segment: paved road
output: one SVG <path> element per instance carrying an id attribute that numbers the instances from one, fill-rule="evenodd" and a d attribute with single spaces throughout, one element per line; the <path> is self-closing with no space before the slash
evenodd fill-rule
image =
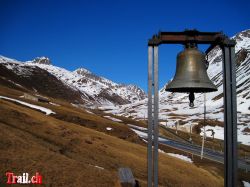
<path id="1" fill-rule="evenodd" d="M 194 154 L 199 156 L 201 152 L 201 146 L 189 143 L 177 141 L 165 138 L 160 136 L 159 139 L 159 144 L 167 145 L 176 149 L 182 150 L 182 151 Z M 223 152 L 220 152 L 205 148 L 203 157 L 210 160 L 220 163 L 224 164 L 224 156 Z M 238 167 L 245 170 L 250 171 L 250 163 L 248 163 L 243 159 L 239 159 L 238 162 Z M 132 127 L 138 132 L 136 132 L 141 138 L 146 139 L 147 139 L 147 132 L 138 128 Z"/>
<path id="2" fill-rule="evenodd" d="M 201 151 L 201 147 L 197 145 L 185 143 L 173 140 L 167 139 L 162 137 L 159 139 L 159 143 L 162 144 L 167 145 L 180 150 L 191 153 L 196 155 L 200 155 Z M 218 162 L 223 164 L 224 162 L 224 156 L 223 152 L 219 152 L 206 148 L 204 150 L 204 158 Z M 248 164 L 245 160 L 241 159 L 239 159 L 238 162 L 238 167 L 245 170 L 246 168 L 249 172 L 250 170 L 250 164 Z"/>

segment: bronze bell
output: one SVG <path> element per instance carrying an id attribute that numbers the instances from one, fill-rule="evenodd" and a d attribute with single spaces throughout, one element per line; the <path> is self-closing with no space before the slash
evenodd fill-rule
<path id="1" fill-rule="evenodd" d="M 217 91 L 216 87 L 209 78 L 206 71 L 206 63 L 205 54 L 198 50 L 196 45 L 194 44 L 187 44 L 184 50 L 179 53 L 177 57 L 177 61 L 176 72 L 173 80 L 167 85 L 165 89 L 166 91 L 175 92 L 186 92 L 191 93 L 198 92 L 196 93 L 205 92 L 210 92 Z"/>

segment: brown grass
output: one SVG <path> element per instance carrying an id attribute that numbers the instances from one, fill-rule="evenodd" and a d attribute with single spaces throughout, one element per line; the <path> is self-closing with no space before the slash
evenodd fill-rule
<path id="1" fill-rule="evenodd" d="M 90 120 L 84 122 L 85 126 L 62 119 L 56 119 L 55 116 L 47 116 L 40 112 L 6 101 L 0 99 L 0 168 L 1 182 L 6 181 L 5 174 L 6 171 L 12 171 L 18 174 L 25 172 L 34 173 L 38 170 L 44 178 L 44 184 L 47 186 L 51 185 L 56 186 L 115 186 L 117 183 L 117 172 L 119 167 L 130 167 L 142 186 L 146 186 L 146 150 L 145 146 L 129 142 L 126 138 L 122 139 L 116 134 L 109 134 L 98 129 L 103 125 L 115 127 L 118 132 L 131 132 L 125 125 L 117 123 L 111 121 L 95 115 L 85 113 L 80 109 L 75 109 L 65 106 L 58 107 L 50 105 L 50 108 L 61 115 L 77 116 L 81 119 Z M 210 172 L 196 166 L 165 155 L 160 154 L 159 171 L 159 186 L 223 186 L 223 180 L 220 176 L 216 176 Z M 95 122 L 100 124 L 97 129 L 88 126 L 89 121 Z M 2 90 L 0 90 L 0 94 L 10 95 Z M 20 93 L 11 93 L 14 98 Z M 99 166 L 105 168 L 102 170 L 93 166 Z M 46 104 L 37 104 L 46 106 Z"/>

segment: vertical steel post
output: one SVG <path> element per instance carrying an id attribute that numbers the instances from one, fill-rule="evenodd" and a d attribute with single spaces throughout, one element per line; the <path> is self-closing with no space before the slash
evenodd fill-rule
<path id="1" fill-rule="evenodd" d="M 223 67 L 224 101 L 224 187 L 236 187 L 237 185 L 237 156 L 237 121 L 236 98 L 236 84 L 235 61 L 235 52 L 234 45 L 229 45 L 225 44 L 227 45 L 222 46 L 223 56 Z"/>
<path id="2" fill-rule="evenodd" d="M 158 46 L 154 46 L 154 152 L 153 156 L 154 164 L 154 187 L 158 187 L 158 136 L 159 132 L 158 125 L 158 107 L 159 103 L 158 94 Z"/>
<path id="3" fill-rule="evenodd" d="M 148 187 L 152 187 L 152 168 L 153 170 L 152 163 L 153 163 L 152 160 L 152 82 L 152 71 L 153 61 L 152 57 L 153 53 L 153 48 L 152 46 L 148 46 L 148 142 L 147 157 L 147 161 L 148 179 Z"/>

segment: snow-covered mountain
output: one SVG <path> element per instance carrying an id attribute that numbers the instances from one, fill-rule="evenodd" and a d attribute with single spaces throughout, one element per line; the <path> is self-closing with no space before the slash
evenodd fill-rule
<path id="1" fill-rule="evenodd" d="M 51 65 L 52 64 L 49 58 L 47 57 L 39 57 L 35 58 L 32 62 L 31 60 L 32 63 L 42 64 Z"/>
<path id="2" fill-rule="evenodd" d="M 233 37 L 237 42 L 235 50 L 236 52 L 236 63 L 237 71 L 236 69 L 237 85 L 237 103 L 238 125 L 239 131 L 241 134 L 238 140 L 250 145 L 250 79 L 250 30 L 245 30 Z M 165 85 L 159 92 L 159 117 L 166 125 L 171 126 L 175 125 L 175 122 L 179 120 L 183 126 L 187 126 L 189 121 L 198 122 L 203 119 L 204 111 L 204 94 L 195 94 L 194 108 L 189 108 L 189 103 L 188 94 L 165 92 Z M 222 61 L 222 52 L 219 47 L 215 47 L 208 55 L 209 67 L 207 72 L 210 78 L 218 88 L 218 92 L 206 93 L 206 107 L 207 111 L 206 118 L 215 121 L 217 121 L 220 125 L 224 118 L 223 106 Z M 124 116 L 130 116 L 134 118 L 141 119 L 147 118 L 147 99 L 128 105 L 125 105 L 114 108 L 103 108 L 108 112 Z"/>
<path id="3" fill-rule="evenodd" d="M 8 87 L 20 90 L 24 92 L 37 94 L 37 93 L 54 98 L 61 99 L 74 103 L 79 103 L 83 104 L 85 103 L 82 96 L 82 93 L 76 89 L 73 89 L 65 84 L 56 77 L 51 74 L 45 70 L 42 69 L 36 66 L 31 66 L 21 62 L 1 56 L 0 57 L 0 84 Z"/>
<path id="4" fill-rule="evenodd" d="M 134 85 L 127 85 L 115 83 L 103 77 L 100 77 L 87 70 L 83 68 L 80 68 L 72 72 L 65 69 L 59 67 L 53 66 L 49 58 L 43 57 L 36 58 L 32 61 L 22 62 L 12 59 L 0 56 L 0 68 L 6 68 L 10 71 L 23 78 L 26 77 L 31 77 L 38 78 L 35 76 L 42 76 L 40 72 L 47 72 L 51 77 L 55 78 L 63 84 L 67 89 L 71 89 L 71 91 L 81 95 L 80 98 L 75 98 L 76 101 L 81 103 L 81 99 L 85 105 L 92 106 L 110 106 L 127 104 L 145 99 L 146 95 L 143 90 L 138 87 Z M 26 80 L 18 81 L 20 80 L 15 80 L 17 84 L 24 86 L 26 85 L 22 85 Z M 31 86 L 35 89 L 37 84 L 44 85 L 43 81 L 40 81 L 40 83 L 36 82 L 37 83 Z M 8 79 L 13 79 L 9 75 Z M 6 77 L 0 74 L 1 77 Z"/>
<path id="5" fill-rule="evenodd" d="M 0 84 L 13 87 L 24 91 L 28 91 L 32 90 L 47 96 L 63 99 L 73 103 L 79 103 L 91 107 L 93 106 L 114 114 L 139 119 L 143 119 L 147 118 L 147 98 L 145 92 L 135 85 L 130 85 L 118 84 L 103 77 L 98 76 L 83 68 L 80 68 L 74 71 L 69 71 L 59 67 L 53 66 L 49 58 L 45 57 L 37 58 L 31 61 L 24 62 L 20 62 L 16 60 L 0 56 Z M 250 145 L 250 65 L 250 29 L 239 33 L 233 37 L 237 42 L 235 50 L 236 54 L 237 100 L 237 108 L 239 136 L 239 141 L 243 142 Z M 183 127 L 188 126 L 189 122 L 198 123 L 202 122 L 204 109 L 204 94 L 195 94 L 195 107 L 189 108 L 188 94 L 178 93 L 170 93 L 165 91 L 165 86 L 159 92 L 159 116 L 161 123 L 170 126 L 174 126 L 177 120 L 181 122 L 180 123 Z M 223 104 L 222 63 L 222 52 L 219 47 L 215 47 L 208 55 L 209 67 L 207 72 L 210 78 L 218 88 L 218 92 L 206 93 L 206 99 L 207 119 L 213 122 L 213 126 L 207 126 L 221 132 L 224 117 Z M 222 138 L 221 133 L 216 133 L 214 137 Z"/>

